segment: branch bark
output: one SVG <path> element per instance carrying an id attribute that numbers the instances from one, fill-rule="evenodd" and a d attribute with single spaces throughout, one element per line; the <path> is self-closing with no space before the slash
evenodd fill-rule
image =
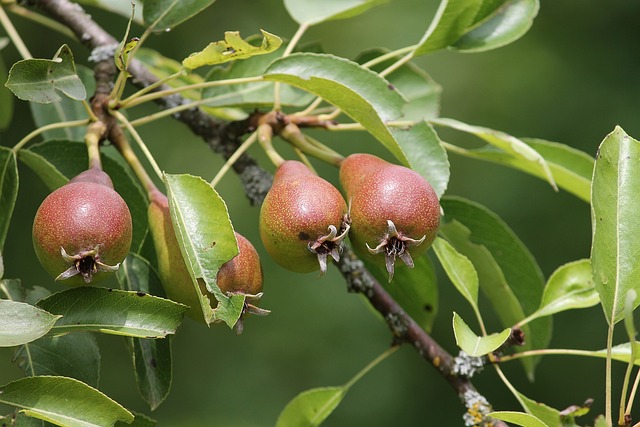
<path id="1" fill-rule="evenodd" d="M 431 364 L 451 386 L 463 401 L 467 409 L 465 420 L 468 425 L 480 426 L 507 427 L 506 423 L 486 417 L 486 413 L 491 412 L 491 406 L 477 391 L 468 377 L 454 373 L 455 358 L 444 349 L 411 318 L 368 271 L 350 248 L 346 247 L 337 265 L 347 284 L 349 291 L 362 293 L 376 310 L 382 314 L 390 329 L 396 343 L 406 343 L 416 348 L 421 357 Z M 83 44 L 93 51 L 93 56 L 98 57 L 100 50 L 109 54 L 96 65 L 97 88 L 96 97 L 108 94 L 116 71 L 112 58 L 118 41 L 101 27 L 78 5 L 67 0 L 31 0 L 33 4 L 51 17 L 69 28 Z M 211 149 L 228 159 L 239 146 L 241 137 L 251 125 L 248 121 L 226 123 L 211 117 L 198 108 L 193 108 L 174 115 L 176 119 L 188 126 L 193 133 L 203 138 Z M 271 174 L 263 169 L 249 155 L 243 155 L 234 165 L 235 172 L 239 175 L 247 196 L 253 204 L 259 205 L 270 188 L 272 180 Z M 145 87 L 156 82 L 156 77 L 140 62 L 133 59 L 128 70 L 133 76 L 132 82 L 139 87 Z M 164 109 L 187 103 L 184 98 L 176 94 L 158 100 L 157 104 Z M 167 86 L 160 86 L 155 90 L 164 90 Z"/>

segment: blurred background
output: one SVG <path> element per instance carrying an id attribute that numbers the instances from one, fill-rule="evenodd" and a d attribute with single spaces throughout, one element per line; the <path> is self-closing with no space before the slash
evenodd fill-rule
<path id="1" fill-rule="evenodd" d="M 186 320 L 173 340 L 174 376 L 170 396 L 152 415 L 163 426 L 271 426 L 287 402 L 301 391 L 314 387 L 342 384 L 390 345 L 391 337 L 386 326 L 358 296 L 347 293 L 341 277 L 332 269 L 325 277 L 289 273 L 269 262 L 257 234 L 258 207 L 249 206 L 236 176 L 228 174 L 217 189 L 226 201 L 236 229 L 252 240 L 265 261 L 265 294 L 261 305 L 273 311 L 268 317 L 248 319 L 241 337 L 224 327 L 207 328 Z M 476 54 L 441 52 L 415 60 L 443 87 L 441 115 L 521 136 L 536 137 L 564 143 L 594 155 L 601 140 L 619 124 L 630 135 L 640 139 L 638 70 L 640 65 L 640 3 L 626 0 L 543 1 L 531 30 L 519 41 L 497 50 Z M 450 155 L 452 174 L 447 194 L 460 195 L 484 204 L 501 216 L 532 251 L 546 277 L 566 262 L 589 256 L 591 235 L 589 206 L 565 192 L 557 193 L 540 180 L 503 167 Z M 331 426 L 366 426 L 461 425 L 464 409 L 446 382 L 407 345 L 357 383 L 324 425 Z M 395 49 L 418 42 L 437 8 L 436 0 L 393 0 L 353 19 L 324 23 L 309 30 L 302 41 L 321 41 L 326 51 L 350 58 L 371 47 Z M 222 37 L 225 30 L 239 30 L 245 36 L 262 29 L 290 38 L 297 28 L 279 0 L 219 0 L 205 12 L 171 32 L 153 37 L 147 44 L 178 60 Z M 517 362 L 503 366 L 515 386 L 527 396 L 560 409 L 594 398 L 593 412 L 581 424 L 588 423 L 604 409 L 604 361 L 550 355 L 540 362 L 534 383 L 529 382 Z M 24 165 L 20 165 L 20 192 L 5 249 L 5 278 L 20 277 L 25 284 L 58 289 L 36 262 L 29 231 L 33 215 L 47 192 L 45 185 Z M 223 162 L 181 124 L 165 120 L 138 129 L 162 168 L 169 173 L 190 173 L 211 180 Z M 101 335 L 102 363 L 101 390 L 131 410 L 150 413 L 136 391 L 130 357 L 121 338 Z M 551 347 L 597 349 L 606 347 L 606 323 L 599 307 L 556 315 Z M 432 334 L 451 352 L 457 352 L 451 326 L 451 314 L 454 309 L 465 318 L 471 317 L 464 302 L 440 271 L 439 315 Z M 60 46 L 62 40 L 16 16 L 15 23 L 35 57 L 50 58 Z M 477 387 L 498 410 L 518 410 L 517 403 L 490 367 L 473 380 Z M 384 154 L 374 140 L 362 133 L 314 134 L 343 154 L 363 150 Z M 0 145 L 12 146 L 33 128 L 27 103 L 16 102 L 12 127 L 0 133 Z M 23 375 L 9 349 L 0 349 L 0 385 Z M 90 13 L 119 40 L 127 26 L 125 20 L 99 10 Z M 69 43 L 78 63 L 85 63 L 89 52 L 74 41 Z M 1 52 L 7 65 L 20 59 L 11 45 Z M 337 181 L 336 170 L 319 168 L 330 180 Z M 257 149 L 251 151 L 271 171 L 271 165 Z M 142 108 L 131 115 L 154 111 Z M 134 25 L 132 36 L 142 31 Z"/>

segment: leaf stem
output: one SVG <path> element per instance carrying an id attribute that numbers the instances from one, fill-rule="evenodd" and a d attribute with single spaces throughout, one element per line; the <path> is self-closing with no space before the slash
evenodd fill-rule
<path id="1" fill-rule="evenodd" d="M 81 119 L 83 120 L 78 120 L 63 122 L 49 124 L 38 128 L 31 132 L 20 140 L 12 149 L 12 153 L 17 153 L 25 145 L 34 138 L 42 133 L 52 130 L 59 129 L 67 127 L 77 127 L 89 124 L 91 120 L 87 119 Z"/>
<path id="2" fill-rule="evenodd" d="M 629 401 L 628 401 L 625 413 L 626 413 L 630 414 L 638 387 L 640 383 L 640 369 L 636 374 L 636 376 L 630 395 Z"/>
<path id="3" fill-rule="evenodd" d="M 31 59 L 32 56 L 25 44 L 6 13 L 3 7 L 0 6 L 0 23 L 4 28 L 7 34 L 20 54 L 23 59 Z"/>
<path id="4" fill-rule="evenodd" d="M 368 364 L 352 378 L 343 386 L 345 390 L 349 389 L 357 382 L 376 366 L 398 350 L 400 347 L 400 345 L 393 345 L 378 356 L 372 361 Z"/>
<path id="5" fill-rule="evenodd" d="M 258 133 L 254 132 L 242 143 L 228 159 L 218 172 L 211 182 L 210 185 L 215 188 L 216 186 L 237 160 L 237 159 L 249 149 L 258 138 Z"/>
<path id="6" fill-rule="evenodd" d="M 129 132 L 140 148 L 149 162 L 157 176 L 162 180 L 162 172 L 156 162 L 153 156 L 148 149 L 146 145 L 140 136 L 135 129 L 128 120 L 121 112 L 117 111 L 112 111 L 112 114 L 117 118 L 120 123 L 122 123 Z"/>
<path id="7" fill-rule="evenodd" d="M 494 367 L 498 375 L 504 383 L 514 396 L 524 410 L 528 413 L 530 412 L 527 406 L 523 400 L 520 394 L 511 383 L 504 374 L 499 365 L 495 364 Z"/>
<path id="8" fill-rule="evenodd" d="M 255 76 L 253 77 L 247 77 L 234 79 L 220 80 L 196 83 L 189 85 L 185 85 L 180 87 L 163 90 L 140 96 L 134 99 L 123 101 L 118 105 L 120 109 L 125 108 L 130 108 L 137 105 L 160 98 L 185 91 L 192 90 L 202 89 L 210 87 L 229 85 L 251 83 L 264 81 L 262 76 Z"/>
<path id="9" fill-rule="evenodd" d="M 417 45 L 411 45 L 413 46 L 408 46 L 397 50 L 388 52 L 373 59 L 361 65 L 363 66 L 361 67 L 370 68 L 389 59 L 414 51 Z"/>
<path id="10" fill-rule="evenodd" d="M 290 41 L 287 46 L 282 56 L 284 58 L 290 55 L 293 51 L 296 45 L 298 44 L 302 37 L 309 27 L 309 23 L 302 23 L 298 28 Z M 278 111 L 281 109 L 281 82 L 275 82 L 274 87 L 274 101 L 273 110 Z"/>
<path id="11" fill-rule="evenodd" d="M 122 108 L 127 104 L 135 99 L 140 97 L 150 92 L 160 86 L 182 75 L 186 74 L 186 70 L 182 69 L 177 72 L 173 74 L 155 82 L 139 90 L 125 99 L 119 102 L 119 107 Z"/>
<path id="12" fill-rule="evenodd" d="M 332 150 L 327 149 L 308 142 L 305 136 L 297 125 L 289 122 L 282 130 L 279 134 L 281 137 L 305 153 L 335 166 L 339 167 L 344 159 L 344 157 Z"/>
<path id="13" fill-rule="evenodd" d="M 514 354 L 501 356 L 498 361 L 502 363 L 528 357 L 540 356 L 545 355 L 571 355 L 576 356 L 597 357 L 601 357 L 593 351 L 586 350 L 572 349 L 539 349 L 537 350 L 532 350 L 515 353 Z"/>
<path id="14" fill-rule="evenodd" d="M 412 60 L 414 56 L 414 52 L 412 49 L 411 51 L 394 63 L 384 70 L 379 73 L 380 77 L 384 77 L 392 73 L 402 66 Z"/>
<path id="15" fill-rule="evenodd" d="M 610 319 L 607 340 L 607 349 L 606 364 L 605 387 L 605 418 L 608 426 L 612 426 L 612 356 L 612 352 L 614 328 L 614 320 L 612 315 L 611 321 Z"/>

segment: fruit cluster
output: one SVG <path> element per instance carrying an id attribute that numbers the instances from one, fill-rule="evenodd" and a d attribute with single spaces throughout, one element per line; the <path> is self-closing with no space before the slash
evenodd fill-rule
<path id="1" fill-rule="evenodd" d="M 413 267 L 413 258 L 425 252 L 435 239 L 440 220 L 440 207 L 437 195 L 429 183 L 412 169 L 390 163 L 374 155 L 358 153 L 349 156 L 342 161 L 340 167 L 340 181 L 349 202 L 348 208 L 342 195 L 333 185 L 316 175 L 303 163 L 295 161 L 286 161 L 279 166 L 274 176 L 274 182 L 263 203 L 260 214 L 260 234 L 267 252 L 281 266 L 296 272 L 326 271 L 328 255 L 338 262 L 342 242 L 348 234 L 354 249 L 360 256 L 384 265 L 389 275 L 389 281 L 393 278 L 396 259 L 400 258 L 408 267 Z"/>

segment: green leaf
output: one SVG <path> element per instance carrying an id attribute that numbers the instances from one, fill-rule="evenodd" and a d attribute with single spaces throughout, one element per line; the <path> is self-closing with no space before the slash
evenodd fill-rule
<path id="1" fill-rule="evenodd" d="M 443 126 L 474 135 L 482 139 L 486 142 L 502 150 L 522 162 L 528 163 L 530 168 L 549 182 L 552 187 L 557 190 L 557 186 L 549 166 L 543 157 L 534 149 L 519 139 L 503 132 L 487 128 L 477 126 L 473 126 L 456 120 L 443 118 L 430 121 L 439 126 Z"/>
<path id="2" fill-rule="evenodd" d="M 473 264 L 478 274 L 480 288 L 494 308 L 504 327 L 512 327 L 538 308 L 543 292 L 544 278 L 535 260 L 526 247 L 508 226 L 495 214 L 482 205 L 457 197 L 445 197 L 440 201 L 445 214 L 441 224 L 440 233 L 456 250 L 467 257 Z M 544 348 L 549 342 L 551 330 L 551 318 L 545 317 L 536 320 L 522 327 L 525 337 L 525 345 L 516 347 L 517 351 Z M 526 358 L 521 360 L 529 376 L 532 377 L 537 358 Z"/>
<path id="3" fill-rule="evenodd" d="M 13 211 L 15 206 L 19 185 L 19 180 L 16 157 L 14 152 L 10 148 L 0 146 L 0 252 L 2 252 L 9 227 Z"/>
<path id="4" fill-rule="evenodd" d="M 599 302 L 599 298 L 594 286 L 590 262 L 587 258 L 565 264 L 554 271 L 550 277 L 545 287 L 539 308 L 531 315 L 526 319 L 529 321 L 540 317 L 552 315 L 556 313 L 572 309 L 586 308 L 595 305 Z"/>
<path id="5" fill-rule="evenodd" d="M 194 282 L 198 284 L 202 283 L 209 292 L 213 293 L 218 302 L 211 319 L 206 319 L 209 323 L 213 320 L 224 321 L 229 327 L 233 327 L 239 318 L 244 304 L 244 295 L 227 296 L 222 293 L 216 283 L 218 271 L 222 265 L 238 254 L 238 249 L 234 232 L 224 200 L 218 194 L 207 182 L 198 177 L 187 175 L 175 175 L 165 174 L 165 181 L 173 225 L 185 262 Z M 205 316 L 210 311 L 209 300 L 202 293 L 200 286 L 196 286 Z"/>
<path id="6" fill-rule="evenodd" d="M 539 0 L 502 0 L 490 2 L 486 0 L 483 4 L 483 8 L 475 19 L 476 23 L 461 37 L 457 41 L 453 47 L 457 50 L 465 52 L 479 52 L 497 48 L 513 42 L 523 36 L 530 28 L 539 10 Z"/>
<path id="7" fill-rule="evenodd" d="M 495 351 L 503 345 L 509 337 L 511 333 L 511 329 L 507 328 L 500 332 L 481 337 L 476 335 L 455 311 L 453 314 L 453 326 L 456 343 L 464 352 L 473 357 L 480 357 Z"/>
<path id="8" fill-rule="evenodd" d="M 482 0 L 441 0 L 440 5 L 429 27 L 414 52 L 414 56 L 422 55 L 446 48 L 458 41 L 467 30 L 472 23 L 483 2 Z"/>
<path id="9" fill-rule="evenodd" d="M 488 416 L 497 419 L 518 425 L 524 427 L 551 427 L 536 417 L 530 414 L 520 412 L 510 411 L 495 411 L 488 414 Z"/>
<path id="10" fill-rule="evenodd" d="M 608 427 L 608 425 L 606 419 L 603 415 L 601 415 L 596 418 L 594 427 Z"/>
<path id="11" fill-rule="evenodd" d="M 36 127 L 41 127 L 50 124 L 68 121 L 85 119 L 89 118 L 84 104 L 72 99 L 65 97 L 59 101 L 54 103 L 44 104 L 33 102 L 29 103 Z M 86 126 L 50 130 L 42 133 L 43 139 L 63 139 L 83 142 L 86 131 Z M 77 72 L 88 93 L 95 93 L 95 80 L 93 70 L 81 65 L 77 65 Z"/>
<path id="12" fill-rule="evenodd" d="M 522 405 L 524 410 L 533 416 L 534 416 L 550 427 L 566 426 L 562 424 L 560 411 L 554 408 L 539 402 L 537 402 L 518 392 L 518 400 Z"/>
<path id="13" fill-rule="evenodd" d="M 171 339 L 157 340 L 138 338 L 132 338 L 131 343 L 133 363 L 135 371 L 136 383 L 140 394 L 149 405 L 153 411 L 164 401 L 170 390 L 172 379 Z M 116 274 L 121 285 L 127 290 L 162 295 L 164 294 L 160 280 L 148 261 L 135 254 L 130 254 L 126 259 Z"/>
<path id="14" fill-rule="evenodd" d="M 175 302 L 140 292 L 126 291 L 96 287 L 78 287 L 56 293 L 38 302 L 38 306 L 52 313 L 62 315 L 51 331 L 57 334 L 78 331 L 90 331 L 144 338 L 162 338 L 169 334 L 173 334 L 181 322 L 187 307 Z"/>
<path id="15" fill-rule="evenodd" d="M 414 121 L 418 121 L 428 118 L 433 118 L 438 117 L 440 109 L 440 99 L 442 87 L 437 83 L 421 68 L 416 65 L 412 62 L 408 62 L 394 70 L 389 74 L 384 77 L 404 95 L 409 102 L 403 109 L 403 120 Z M 388 53 L 388 50 L 380 49 L 371 49 L 358 55 L 356 62 L 364 64 L 381 56 Z M 369 67 L 372 71 L 380 72 L 386 69 L 400 59 L 400 57 L 395 57 Z"/>
<path id="16" fill-rule="evenodd" d="M 62 99 L 57 93 L 58 90 L 73 99 L 82 100 L 86 99 L 86 90 L 82 82 L 76 73 L 75 65 L 71 51 L 65 43 L 57 52 L 52 60 L 38 59 L 27 59 L 16 62 L 10 69 L 9 77 L 5 85 L 20 99 L 34 102 L 45 103 L 57 102 Z"/>
<path id="17" fill-rule="evenodd" d="M 97 390 L 77 380 L 71 378 L 55 376 L 37 376 L 20 379 L 0 387 L 0 402 L 20 408 L 25 415 L 67 427 L 103 427 L 112 426 L 118 420 L 129 422 L 133 421 L 133 415 L 119 404 Z"/>
<path id="18" fill-rule="evenodd" d="M 640 365 L 640 342 L 634 341 L 633 350 L 630 342 L 617 345 L 612 347 L 612 359 L 629 364 L 628 363 L 633 360 L 635 365 Z M 595 351 L 589 351 L 585 352 L 588 356 L 603 358 L 607 358 L 607 348 Z"/>
<path id="19" fill-rule="evenodd" d="M 386 2 L 388 0 L 324 0 L 320 2 L 312 0 L 284 0 L 285 7 L 290 15 L 298 24 L 311 26 L 329 20 L 349 18 L 360 14 L 373 7 Z"/>
<path id="20" fill-rule="evenodd" d="M 277 36 L 261 29 L 262 36 L 264 37 L 260 46 L 254 46 L 241 38 L 239 32 L 235 31 L 226 31 L 224 40 L 210 43 L 206 48 L 201 51 L 193 53 L 182 61 L 184 67 L 191 70 L 201 67 L 219 64 L 239 59 L 245 59 L 257 55 L 267 54 L 275 51 L 281 46 L 282 40 Z"/>
<path id="21" fill-rule="evenodd" d="M 9 125 L 13 116 L 14 98 L 10 91 L 4 85 L 0 85 L 0 130 L 6 129 Z M 6 82 L 8 75 L 6 66 L 1 55 L 0 58 L 0 82 Z M 0 45 L 1 47 L 3 38 L 0 38 Z"/>
<path id="22" fill-rule="evenodd" d="M 115 425 L 115 427 L 154 427 L 158 424 L 156 421 L 143 414 L 132 411 L 132 412 L 135 417 L 132 423 L 126 423 L 122 421 L 118 421 Z"/>
<path id="23" fill-rule="evenodd" d="M 307 426 L 311 427 L 320 425 L 333 411 L 339 404 L 344 397 L 346 390 L 342 387 L 323 387 L 307 390 L 301 393 L 288 403 L 277 420 L 276 427 L 296 426 L 301 427 Z"/>
<path id="24" fill-rule="evenodd" d="M 573 194 L 586 202 L 590 202 L 591 192 L 591 180 L 593 172 L 594 160 L 591 156 L 581 151 L 563 144 L 531 138 L 522 138 L 521 140 L 541 155 L 547 163 L 555 181 L 559 187 Z M 544 171 L 529 161 L 519 156 L 515 156 L 495 147 L 487 146 L 478 149 L 464 149 L 457 146 L 453 152 L 469 157 L 493 162 L 515 168 L 542 179 L 546 179 Z"/>
<path id="25" fill-rule="evenodd" d="M 0 324 L 0 347 L 8 347 L 20 345 L 30 342 L 48 333 L 60 317 L 26 303 L 0 299 L 0 311 L 4 320 Z"/>
<path id="26" fill-rule="evenodd" d="M 381 362 L 396 351 L 398 347 L 396 346 L 390 348 L 380 355 L 361 370 L 344 385 L 336 387 L 324 387 L 307 390 L 299 394 L 287 404 L 279 416 L 275 427 L 282 427 L 297 426 L 295 427 L 317 426 L 321 424 L 333 411 L 340 403 L 351 387 Z"/>
<path id="27" fill-rule="evenodd" d="M 274 83 L 265 81 L 251 83 L 215 86 L 205 88 L 202 92 L 202 97 L 209 99 L 208 106 L 216 107 L 229 106 L 237 106 L 247 109 L 272 106 L 275 100 L 274 95 Z M 214 67 L 206 77 L 206 81 L 216 81 L 259 76 L 263 74 L 271 62 L 280 57 L 282 52 L 276 51 L 269 54 L 254 56 L 245 60 L 231 62 L 226 66 Z M 280 91 L 280 100 L 282 106 L 305 106 L 315 98 L 309 93 L 288 85 L 282 85 Z"/>
<path id="28" fill-rule="evenodd" d="M 438 258 L 447 275 L 460 294 L 471 304 L 476 312 L 478 309 L 478 296 L 479 282 L 478 275 L 472 262 L 465 256 L 459 252 L 450 244 L 445 240 L 438 237 L 434 242 L 433 247 Z"/>
<path id="29" fill-rule="evenodd" d="M 88 163 L 87 151 L 85 143 L 60 140 L 53 140 L 34 145 L 27 149 L 20 150 L 19 155 L 20 159 L 36 173 L 52 191 L 67 183 L 69 179 L 84 171 Z M 101 156 L 104 170 L 111 177 L 115 189 L 123 198 L 129 208 L 132 217 L 133 231 L 131 251 L 137 253 L 141 250 L 147 231 L 147 209 L 148 203 L 145 195 L 129 167 L 113 152 L 103 150 Z"/>
<path id="30" fill-rule="evenodd" d="M 636 166 L 640 156 L 640 143 L 626 134 L 619 126 L 604 139 L 599 148 L 595 164 L 592 188 L 592 204 L 591 211 L 593 235 L 591 262 L 595 287 L 599 294 L 608 324 L 614 324 L 623 318 L 624 298 L 631 288 L 638 292 L 640 288 L 640 271 L 637 267 L 637 255 L 640 250 L 640 240 L 636 238 L 638 227 L 637 215 L 640 210 L 640 200 L 637 196 L 640 186 L 640 168 Z M 640 299 L 635 299 L 634 308 L 640 304 Z"/>
<path id="31" fill-rule="evenodd" d="M 404 266 L 400 266 L 395 270 L 393 283 L 388 282 L 388 273 L 383 266 L 365 261 L 366 267 L 393 298 L 409 315 L 419 325 L 427 332 L 431 331 L 438 312 L 438 297 L 437 276 L 433 265 L 428 256 L 422 256 L 414 259 L 414 268 L 408 268 Z"/>
<path id="32" fill-rule="evenodd" d="M 448 181 L 448 162 L 435 132 L 428 123 L 419 123 L 408 129 L 395 129 L 391 131 L 384 123 L 401 118 L 406 101 L 402 95 L 382 77 L 356 63 L 330 55 L 307 53 L 298 53 L 275 61 L 266 71 L 265 79 L 278 81 L 296 86 L 313 93 L 339 108 L 347 115 L 362 125 L 388 149 L 402 164 L 415 170 L 430 182 L 439 195 L 443 193 Z M 434 157 L 424 153 L 435 153 Z M 439 166 L 432 168 L 435 161 Z"/>
<path id="33" fill-rule="evenodd" d="M 143 20 L 148 25 L 154 24 L 153 31 L 158 32 L 168 31 L 172 28 L 178 25 L 199 13 L 212 4 L 216 0 L 143 0 L 144 5 L 143 12 Z"/>
<path id="34" fill-rule="evenodd" d="M 135 371 L 136 383 L 139 391 L 144 400 L 149 404 L 151 410 L 156 410 L 169 394 L 171 386 L 172 380 L 171 338 L 160 340 L 133 338 L 133 358 Z"/>
<path id="35" fill-rule="evenodd" d="M 86 331 L 70 334 L 50 337 L 46 336 L 19 347 L 15 354 L 15 360 L 19 360 L 19 365 L 25 372 L 26 376 L 36 376 L 45 375 L 64 376 L 74 378 L 94 387 L 98 386 L 100 370 L 100 352 L 94 336 Z"/>

